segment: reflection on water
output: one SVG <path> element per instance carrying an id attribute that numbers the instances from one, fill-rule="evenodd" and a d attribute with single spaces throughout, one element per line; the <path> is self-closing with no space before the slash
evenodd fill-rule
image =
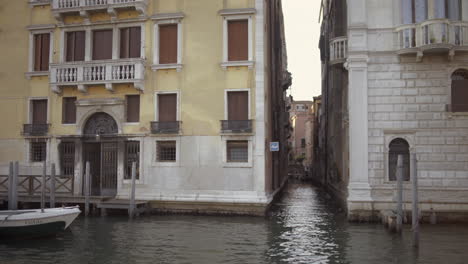
<path id="1" fill-rule="evenodd" d="M 421 229 L 421 245 L 419 253 L 411 248 L 411 234 L 409 229 L 405 229 L 402 237 L 388 233 L 380 224 L 351 224 L 346 222 L 344 218 L 327 199 L 325 195 L 309 185 L 301 184 L 290 184 L 282 200 L 274 206 L 270 216 L 265 218 L 257 217 L 173 216 L 149 216 L 130 221 L 125 217 L 105 217 L 78 218 L 68 231 L 56 238 L 25 241 L 0 242 L 0 264 L 35 263 L 213 263 L 416 263 L 468 263 L 468 226 L 434 226 L 424 225 Z"/>

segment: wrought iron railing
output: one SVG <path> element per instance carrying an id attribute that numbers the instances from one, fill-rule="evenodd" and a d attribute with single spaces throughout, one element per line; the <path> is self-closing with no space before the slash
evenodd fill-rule
<path id="1" fill-rule="evenodd" d="M 252 120 L 221 120 L 221 132 L 224 133 L 248 133 L 252 132 Z"/>
<path id="2" fill-rule="evenodd" d="M 175 134 L 179 133 L 180 129 L 180 121 L 162 122 L 158 121 L 155 121 L 151 122 L 151 132 L 154 134 Z"/>
<path id="3" fill-rule="evenodd" d="M 42 136 L 47 135 L 49 128 L 50 124 L 24 124 L 23 127 L 23 135 L 28 136 Z"/>

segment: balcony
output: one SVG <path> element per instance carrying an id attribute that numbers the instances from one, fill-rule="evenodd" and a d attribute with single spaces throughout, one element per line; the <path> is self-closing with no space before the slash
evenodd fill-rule
<path id="1" fill-rule="evenodd" d="M 252 120 L 221 120 L 221 133 L 251 133 L 252 131 Z"/>
<path id="2" fill-rule="evenodd" d="M 139 15 L 145 15 L 147 6 L 147 0 L 52 0 L 52 11 L 57 20 L 62 21 L 64 15 L 73 15 L 78 14 L 84 18 L 88 18 L 90 12 L 104 11 L 108 13 L 113 17 L 116 17 L 117 10 L 135 10 L 141 14 Z"/>
<path id="3" fill-rule="evenodd" d="M 23 127 L 23 135 L 26 136 L 46 136 L 48 132 L 50 124 L 24 124 Z"/>
<path id="4" fill-rule="evenodd" d="M 468 22 L 452 21 L 445 19 L 435 19 L 433 20 L 428 20 L 422 23 L 418 24 L 404 25 L 397 28 L 396 30 L 399 40 L 398 45 L 399 45 L 397 53 L 401 55 L 408 54 L 417 54 L 417 60 L 421 61 L 424 54 L 437 53 L 448 53 L 449 59 L 453 59 L 456 51 L 468 51 Z"/>
<path id="5" fill-rule="evenodd" d="M 332 39 L 330 42 L 330 64 L 334 64 L 343 63 L 346 61 L 348 48 L 347 39 L 347 37 L 339 37 Z"/>
<path id="6" fill-rule="evenodd" d="M 77 86 L 79 91 L 86 92 L 89 85 L 100 85 L 104 84 L 107 90 L 113 91 L 113 84 L 129 83 L 133 83 L 136 89 L 143 91 L 144 89 L 144 68 L 145 70 L 144 60 L 140 59 L 127 59 L 123 60 L 90 61 L 80 62 L 53 64 L 50 65 L 50 84 L 53 92 L 60 93 L 63 86 Z"/>
<path id="7" fill-rule="evenodd" d="M 154 121 L 152 122 L 151 123 L 151 133 L 156 134 L 178 134 L 180 130 L 180 121 L 166 122 L 162 122 Z"/>

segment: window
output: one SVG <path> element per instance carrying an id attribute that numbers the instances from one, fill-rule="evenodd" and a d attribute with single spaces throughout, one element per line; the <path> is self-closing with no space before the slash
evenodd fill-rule
<path id="1" fill-rule="evenodd" d="M 35 142 L 31 142 L 30 145 L 30 161 L 33 162 L 41 162 L 45 160 L 46 160 L 46 149 L 47 145 L 45 141 L 37 141 Z"/>
<path id="2" fill-rule="evenodd" d="M 157 161 L 160 162 L 175 162 L 176 160 L 176 141 L 157 141 Z"/>
<path id="3" fill-rule="evenodd" d="M 232 140 L 234 141 L 227 141 L 226 144 L 227 156 L 226 154 L 227 160 L 227 162 L 248 162 L 248 141 L 237 141 Z"/>
<path id="4" fill-rule="evenodd" d="M 136 162 L 136 179 L 139 179 L 139 166 L 140 146 L 140 142 L 138 141 L 129 141 L 125 142 L 125 153 L 126 167 L 124 179 L 132 179 L 132 166 L 133 162 Z"/>
<path id="5" fill-rule="evenodd" d="M 49 69 L 50 51 L 50 34 L 48 33 L 45 33 L 41 34 L 34 34 L 34 57 L 33 70 L 36 71 L 48 71 Z"/>
<path id="6" fill-rule="evenodd" d="M 160 24 L 159 27 L 159 64 L 173 64 L 177 63 L 178 51 L 178 24 Z"/>
<path id="7" fill-rule="evenodd" d="M 161 122 L 173 122 L 177 121 L 177 94 L 158 94 L 158 121 Z"/>
<path id="8" fill-rule="evenodd" d="M 75 143 L 73 142 L 62 142 L 59 147 L 61 170 L 61 176 L 72 176 L 74 175 L 75 153 Z"/>
<path id="9" fill-rule="evenodd" d="M 139 122 L 140 110 L 140 96 L 138 95 L 127 95 L 126 98 L 126 121 L 129 122 Z"/>
<path id="10" fill-rule="evenodd" d="M 109 30 L 101 30 L 93 31 L 93 55 L 92 53 L 93 60 L 99 60 L 112 59 L 113 36 L 113 32 L 110 28 Z"/>
<path id="11" fill-rule="evenodd" d="M 41 99 L 37 100 L 32 100 L 31 103 L 32 108 L 31 119 L 32 117 L 31 123 L 34 124 L 47 124 L 47 99 Z"/>
<path id="12" fill-rule="evenodd" d="M 244 61 L 248 60 L 248 20 L 229 20 L 228 23 L 228 61 Z"/>
<path id="13" fill-rule="evenodd" d="M 306 142 L 305 138 L 302 138 L 301 141 L 301 147 L 304 148 L 306 147 Z"/>
<path id="14" fill-rule="evenodd" d="M 396 181 L 397 164 L 398 156 L 403 154 L 403 181 L 410 181 L 410 164 L 409 145 L 405 139 L 398 138 L 391 141 L 389 145 L 389 161 L 388 159 L 389 165 L 389 181 Z"/>
<path id="15" fill-rule="evenodd" d="M 440 19 L 447 18 L 453 20 L 461 20 L 462 16 L 462 5 L 461 0 L 401 0 L 402 20 L 402 24 L 407 24 L 420 23 L 428 19 Z"/>
<path id="16" fill-rule="evenodd" d="M 72 124 L 76 123 L 76 97 L 65 97 L 63 98 L 62 107 L 62 123 L 65 124 Z"/>
<path id="17" fill-rule="evenodd" d="M 454 72 L 451 77 L 452 81 L 451 82 L 451 112 L 468 112 L 468 70 L 461 69 Z"/>
<path id="18" fill-rule="evenodd" d="M 247 120 L 249 119 L 249 115 L 248 111 L 249 107 L 248 101 L 248 92 L 246 91 L 242 91 L 236 92 L 238 91 L 234 92 L 229 92 L 227 93 L 228 105 L 228 113 L 227 111 L 228 117 L 227 115 L 228 120 Z"/>
<path id="19" fill-rule="evenodd" d="M 130 27 L 128 28 L 121 28 L 120 31 L 120 58 L 140 58 L 141 54 L 141 27 Z"/>
<path id="20" fill-rule="evenodd" d="M 78 61 L 84 61 L 85 57 L 85 31 L 76 31 L 74 32 L 67 32 L 66 35 L 66 60 L 67 62 Z"/>

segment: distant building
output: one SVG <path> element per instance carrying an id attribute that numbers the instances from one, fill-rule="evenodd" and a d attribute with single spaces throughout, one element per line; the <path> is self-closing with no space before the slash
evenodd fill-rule
<path id="1" fill-rule="evenodd" d="M 307 142 L 311 142 L 311 134 L 306 132 L 306 124 L 308 120 L 312 117 L 312 101 L 292 101 L 290 111 L 289 110 L 290 115 L 292 130 L 291 136 L 289 139 L 290 149 L 290 162 L 294 163 L 298 159 L 303 159 L 302 165 L 306 166 L 310 166 L 311 160 L 307 158 L 307 149 L 308 147 Z"/>
<path id="2" fill-rule="evenodd" d="M 288 71 L 281 0 L 264 1 L 214 0 L 110 0 L 106 1 L 62 0 L 31 0 L 27 1 L 1 1 L 0 86 L 0 175 L 8 175 L 8 161 L 20 160 L 22 175 L 39 176 L 44 161 L 49 171 L 52 163 L 57 164 L 60 194 L 80 197 L 83 193 L 83 177 L 86 161 L 91 163 L 92 196 L 128 198 L 132 163 L 137 163 L 137 199 L 149 201 L 156 208 L 263 214 L 287 176 L 287 141 L 289 116 L 285 106 L 286 92 L 292 81 Z M 20 191 L 37 196 L 38 181 L 32 181 Z M 269 142 L 280 142 L 280 152 L 270 152 Z M 6 184 L 0 184 L 0 194 L 4 197 Z"/>
<path id="3" fill-rule="evenodd" d="M 466 24 L 468 20 L 468 1 L 430 0 L 406 0 L 384 1 L 362 0 L 322 0 L 323 23 L 320 44 L 321 50 L 323 85 L 322 91 L 323 117 L 320 121 L 320 137 L 324 144 L 320 149 L 321 163 L 324 173 L 323 183 L 345 204 L 350 220 L 375 219 L 380 211 L 394 209 L 396 185 L 395 178 L 397 155 L 403 155 L 406 209 L 411 201 L 409 193 L 411 173 L 410 155 L 415 154 L 418 161 L 416 169 L 420 187 L 419 200 L 423 215 L 433 209 L 440 217 L 455 218 L 468 215 L 468 120 L 468 37 Z"/>

